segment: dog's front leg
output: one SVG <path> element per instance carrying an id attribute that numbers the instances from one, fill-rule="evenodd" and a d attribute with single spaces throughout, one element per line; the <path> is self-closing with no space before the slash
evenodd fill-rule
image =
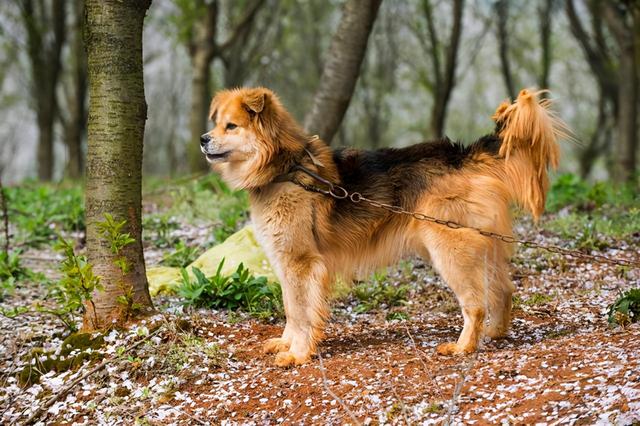
<path id="1" fill-rule="evenodd" d="M 287 262 L 282 269 L 281 279 L 286 319 L 286 325 L 282 337 L 268 340 L 264 347 L 264 352 L 277 353 L 275 361 L 276 365 L 283 367 L 293 365 L 305 364 L 315 352 L 317 343 L 323 336 L 324 323 L 329 313 L 327 297 L 329 279 L 326 267 L 319 259 L 315 259 L 311 256 L 299 256 L 296 260 Z"/>

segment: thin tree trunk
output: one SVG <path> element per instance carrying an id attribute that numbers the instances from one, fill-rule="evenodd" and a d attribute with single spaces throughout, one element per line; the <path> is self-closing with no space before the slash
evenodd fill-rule
<path id="1" fill-rule="evenodd" d="M 214 57 L 222 57 L 228 50 L 232 54 L 239 41 L 250 31 L 258 11 L 265 4 L 264 0 L 255 0 L 232 30 L 228 39 L 222 43 L 218 44 L 216 38 L 216 31 L 218 24 L 219 1 L 215 0 L 207 3 L 202 0 L 197 0 L 196 9 L 201 12 L 190 31 L 190 35 L 187 46 L 192 66 L 192 92 L 190 116 L 190 125 L 191 139 L 187 146 L 187 154 L 190 171 L 195 172 L 208 170 L 208 164 L 200 150 L 199 140 L 201 135 L 207 131 L 209 105 L 212 95 L 210 85 L 210 68 Z"/>
<path id="2" fill-rule="evenodd" d="M 587 179 L 591 172 L 595 160 L 602 152 L 607 147 L 606 142 L 607 122 L 606 103 L 605 96 L 600 88 L 598 100 L 598 116 L 595 130 L 591 136 L 589 143 L 585 148 L 580 151 L 578 155 L 580 175 L 583 179 Z"/>
<path id="3" fill-rule="evenodd" d="M 455 76 L 459 46 L 462 30 L 462 22 L 464 6 L 464 0 L 454 0 L 453 7 L 453 23 L 446 52 L 446 59 L 444 68 L 442 85 L 436 85 L 435 90 L 435 97 L 431 113 L 431 120 L 430 124 L 432 137 L 439 137 L 443 136 L 446 122 L 447 110 L 451 94 L 456 83 Z M 432 32 L 435 32 L 435 28 L 431 22 Z"/>
<path id="4" fill-rule="evenodd" d="M 637 140 L 638 130 L 637 125 L 638 97 L 638 81 L 636 57 L 635 34 L 634 29 L 626 23 L 626 13 L 631 14 L 631 9 L 623 12 L 610 2 L 605 2 L 604 9 L 604 18 L 615 37 L 620 51 L 618 69 L 618 93 L 617 126 L 618 133 L 613 153 L 614 159 L 614 165 L 611 171 L 613 179 L 618 182 L 628 181 L 635 178 L 637 163 L 636 157 L 638 144 Z"/>
<path id="5" fill-rule="evenodd" d="M 539 10 L 539 16 L 541 51 L 541 71 L 539 76 L 538 85 L 540 89 L 549 89 L 549 78 L 551 66 L 551 61 L 552 55 L 551 48 L 552 18 L 553 18 L 552 13 L 553 0 L 541 0 L 542 3 Z M 542 95 L 546 97 L 546 92 Z"/>
<path id="6" fill-rule="evenodd" d="M 21 0 L 22 18 L 27 34 L 27 50 L 31 67 L 31 92 L 34 100 L 39 134 L 37 151 L 38 169 L 38 175 L 41 180 L 48 181 L 53 178 L 54 156 L 53 146 L 54 142 L 53 126 L 57 113 L 57 105 L 56 90 L 61 68 L 60 56 L 65 37 L 65 0 L 53 0 L 49 3 L 35 3 L 31 0 Z M 52 29 L 51 36 L 45 32 L 48 27 Z M 51 8 L 47 13 L 46 9 L 49 4 Z"/>
<path id="7" fill-rule="evenodd" d="M 500 62 L 502 75 L 508 95 L 512 99 L 516 99 L 516 92 L 513 81 L 509 58 L 509 36 L 507 28 L 507 24 L 509 19 L 509 4 L 508 0 L 500 0 L 495 3 L 495 10 L 497 18 L 497 33 Z"/>
<path id="8" fill-rule="evenodd" d="M 307 132 L 319 135 L 326 143 L 330 143 L 340 126 L 351 100 L 360 71 L 361 65 L 366 52 L 367 43 L 382 0 L 348 0 L 344 5 L 341 19 L 337 30 L 333 37 L 318 88 L 316 92 L 311 110 L 305 118 L 304 125 Z"/>
<path id="9" fill-rule="evenodd" d="M 142 32 L 144 17 L 152 0 L 86 0 L 85 34 L 88 58 L 89 92 L 90 98 L 89 109 L 86 203 L 87 240 L 87 254 L 95 274 L 100 276 L 104 291 L 95 291 L 92 303 L 87 303 L 84 321 L 84 329 L 103 328 L 123 319 L 129 314 L 117 300 L 118 296 L 131 292 L 133 301 L 144 306 L 152 306 L 146 277 L 141 237 L 141 179 L 143 140 L 147 109 L 144 92 L 142 57 Z M 104 238 L 99 235 L 98 222 L 103 221 L 105 213 L 109 213 L 118 221 L 127 220 L 124 231 L 129 233 L 136 242 L 125 247 L 121 254 L 132 268 L 126 275 L 114 264 L 115 257 Z"/>
<path id="10" fill-rule="evenodd" d="M 187 153 L 190 172 L 203 171 L 208 169 L 208 165 L 200 149 L 199 139 L 201 135 L 207 131 L 207 127 L 209 107 L 209 102 L 211 97 L 210 80 L 210 65 L 211 61 L 206 52 L 196 52 L 192 57 L 192 93 L 190 115 L 190 127 L 191 139 L 188 143 L 187 148 Z"/>
<path id="11" fill-rule="evenodd" d="M 68 162 L 66 170 L 66 175 L 71 178 L 76 179 L 81 177 L 84 171 L 83 141 L 85 134 L 87 116 L 86 105 L 87 83 L 87 75 L 86 54 L 82 37 L 82 23 L 84 19 L 84 0 L 75 0 L 74 5 L 75 25 L 73 39 L 71 46 L 72 82 L 71 92 L 68 101 L 68 108 L 69 114 L 64 125 L 65 140 L 68 152 Z"/>

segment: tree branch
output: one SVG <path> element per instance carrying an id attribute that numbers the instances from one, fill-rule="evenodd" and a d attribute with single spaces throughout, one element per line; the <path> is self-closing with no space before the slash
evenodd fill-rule
<path id="1" fill-rule="evenodd" d="M 595 49 L 592 43 L 591 38 L 583 26 L 577 14 L 573 0 L 566 0 L 566 11 L 572 32 L 583 49 L 589 65 L 599 83 L 617 106 L 617 98 L 618 86 L 610 63 L 606 57 L 604 57 L 600 49 Z"/>
<path id="2" fill-rule="evenodd" d="M 430 0 L 423 0 L 423 9 L 427 23 L 428 35 L 429 33 L 430 46 L 429 53 L 431 57 L 435 80 L 435 85 L 434 83 L 435 90 L 439 90 L 442 80 L 442 73 L 440 63 L 439 47 L 440 45 L 439 39 L 433 18 L 433 9 Z"/>
<path id="3" fill-rule="evenodd" d="M 252 6 L 247 11 L 245 14 L 236 25 L 228 39 L 217 47 L 217 52 L 223 52 L 235 45 L 236 42 L 249 30 L 254 19 L 260 8 L 265 4 L 265 0 L 255 0 Z"/>

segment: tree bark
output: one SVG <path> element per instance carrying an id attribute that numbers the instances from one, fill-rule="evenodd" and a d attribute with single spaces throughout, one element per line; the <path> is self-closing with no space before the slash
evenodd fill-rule
<path id="1" fill-rule="evenodd" d="M 508 0 L 499 0 L 494 4 L 496 14 L 499 55 L 502 75 L 509 98 L 513 100 L 516 98 L 516 90 L 514 86 L 509 57 L 509 36 L 507 28 L 507 24 L 509 19 L 509 4 Z"/>
<path id="2" fill-rule="evenodd" d="M 22 20 L 27 32 L 27 48 L 31 69 L 31 90 L 34 101 L 39 134 L 37 151 L 38 169 L 38 176 L 41 180 L 48 181 L 53 178 L 54 158 L 54 136 L 53 132 L 54 122 L 57 115 L 57 103 L 56 90 L 61 68 L 60 56 L 65 37 L 65 0 L 54 0 L 50 1 L 51 11 L 46 11 L 47 3 L 30 0 L 21 0 Z M 51 34 L 47 34 L 46 28 L 51 28 Z"/>
<path id="3" fill-rule="evenodd" d="M 87 302 L 83 328 L 88 330 L 107 327 L 114 322 L 122 321 L 129 314 L 117 300 L 118 296 L 131 292 L 133 301 L 144 306 L 152 306 L 145 271 L 141 235 L 141 173 L 144 129 L 147 111 L 144 90 L 142 52 L 142 38 L 143 20 L 152 0 L 86 0 L 85 37 L 88 57 L 89 99 L 88 145 L 86 198 L 87 254 L 95 274 L 100 276 L 104 290 L 94 292 L 93 302 Z M 125 274 L 114 264 L 115 256 L 98 230 L 98 222 L 104 221 L 104 213 L 109 213 L 118 221 L 127 220 L 124 231 L 129 233 L 136 242 L 125 247 L 121 254 L 132 268 Z"/>
<path id="4" fill-rule="evenodd" d="M 455 77 L 460 40 L 462 32 L 462 22 L 464 7 L 464 0 L 454 0 L 452 14 L 453 22 L 446 50 L 445 64 L 443 70 L 438 67 L 439 61 L 433 65 L 439 69 L 435 76 L 441 82 L 434 84 L 434 101 L 431 112 L 430 129 L 432 137 L 442 137 L 444 134 L 448 105 L 452 91 L 456 84 Z M 432 7 L 429 0 L 425 0 L 424 5 L 431 42 L 432 58 L 438 58 L 440 48 L 438 40 L 437 33 L 432 16 Z"/>
<path id="5" fill-rule="evenodd" d="M 318 88 L 316 92 L 311 110 L 304 119 L 304 126 L 307 132 L 319 135 L 321 139 L 330 144 L 344 117 L 352 97 L 366 51 L 367 43 L 382 0 L 347 0 L 344 6 L 341 19 L 336 32 L 333 37 Z"/>

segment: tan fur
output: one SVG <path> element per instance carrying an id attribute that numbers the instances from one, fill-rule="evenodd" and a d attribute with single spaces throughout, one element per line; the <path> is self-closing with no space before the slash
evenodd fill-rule
<path id="1" fill-rule="evenodd" d="M 277 179 L 288 172 L 292 164 L 301 164 L 332 182 L 342 182 L 330 148 L 317 138 L 306 135 L 270 90 L 258 88 L 221 91 L 212 102 L 211 115 L 216 125 L 208 134 L 212 140 L 202 150 L 210 156 L 225 153 L 224 159 L 211 159 L 214 168 L 233 187 L 246 189 L 250 192 L 251 214 L 257 236 L 281 282 L 287 322 L 282 337 L 267 341 L 264 352 L 276 353 L 276 365 L 283 366 L 306 363 L 314 353 L 329 314 L 328 296 L 337 276 L 349 279 L 381 266 L 392 264 L 404 256 L 417 254 L 429 260 L 455 293 L 462 308 L 464 328 L 457 342 L 440 345 L 437 351 L 443 355 L 474 352 L 483 333 L 493 338 L 503 336 L 509 327 L 513 287 L 508 272 L 508 261 L 512 247 L 468 229 L 453 229 L 360 205 L 340 204 L 327 196 L 307 191 L 294 183 Z M 495 116 L 503 141 L 499 153 L 475 152 L 459 169 L 433 164 L 428 189 L 418 193 L 411 189 L 404 193 L 413 210 L 466 225 L 507 234 L 511 233 L 510 203 L 517 202 L 530 210 L 536 218 L 541 213 L 548 184 L 546 167 L 558 165 L 556 140 L 564 128 L 549 112 L 547 101 L 538 102 L 536 93 L 523 90 L 515 103 L 501 105 Z M 388 182 L 372 179 L 371 186 L 381 189 L 372 196 L 384 196 Z M 320 185 L 306 174 L 297 173 L 294 179 L 307 184 Z M 420 170 L 416 164 L 406 166 L 408 170 Z M 229 123 L 238 127 L 229 130 Z"/>
<path id="2" fill-rule="evenodd" d="M 508 178 L 511 182 L 514 190 L 513 197 L 537 219 L 544 209 L 548 184 L 547 167 L 557 168 L 559 159 L 559 148 L 556 142 L 558 138 L 568 136 L 569 132 L 564 124 L 549 110 L 550 102 L 547 98 L 539 102 L 538 97 L 543 91 L 533 92 L 524 88 L 513 104 L 504 103 L 499 106 L 493 118 L 502 129 L 498 134 L 503 141 L 499 154 L 505 158 L 505 166 Z"/>

